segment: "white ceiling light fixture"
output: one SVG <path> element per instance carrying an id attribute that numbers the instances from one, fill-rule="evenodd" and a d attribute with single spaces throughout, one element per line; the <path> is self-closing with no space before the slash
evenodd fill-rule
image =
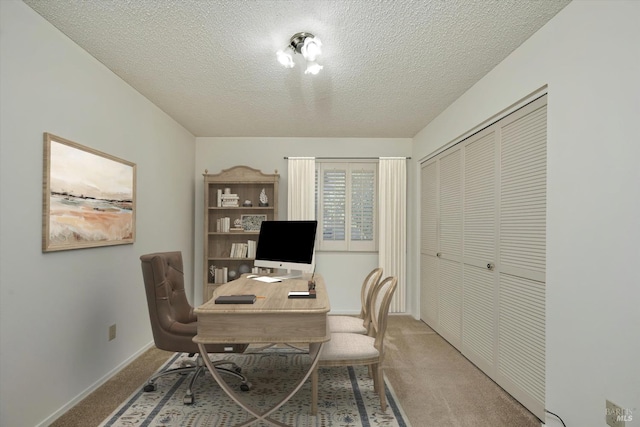
<path id="1" fill-rule="evenodd" d="M 293 54 L 297 53 L 301 54 L 308 63 L 304 74 L 309 74 L 316 75 L 323 67 L 316 62 L 317 58 L 322 54 L 322 43 L 319 38 L 310 33 L 304 32 L 300 32 L 293 35 L 290 40 L 290 44 L 283 49 L 276 52 L 278 62 L 286 68 L 293 68 L 295 65 L 293 58 Z"/>
<path id="2" fill-rule="evenodd" d="M 278 50 L 276 53 L 278 61 L 278 62 L 286 68 L 293 68 L 295 64 L 293 60 L 293 56 L 292 55 L 291 50 L 288 46 L 285 50 Z"/>
<path id="3" fill-rule="evenodd" d="M 306 71 L 305 69 L 305 74 L 308 74 L 317 75 L 322 68 L 324 67 L 315 62 L 310 62 L 308 65 Z"/>

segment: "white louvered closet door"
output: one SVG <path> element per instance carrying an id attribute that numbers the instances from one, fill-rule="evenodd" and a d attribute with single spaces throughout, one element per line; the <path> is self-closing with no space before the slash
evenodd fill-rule
<path id="1" fill-rule="evenodd" d="M 438 260 L 436 256 L 439 244 L 438 237 L 438 162 L 434 160 L 422 166 L 421 173 L 421 286 L 420 298 L 421 319 L 433 327 L 438 324 Z"/>
<path id="2" fill-rule="evenodd" d="M 540 418 L 544 420 L 545 406 L 545 293 L 546 251 L 546 122 L 546 97 L 503 119 L 502 127 L 501 149 L 500 208 L 499 341 L 498 351 L 497 382 Z"/>
<path id="3" fill-rule="evenodd" d="M 461 264 L 462 246 L 462 160 L 461 149 L 457 147 L 450 150 L 439 160 L 439 250 L 437 254 L 438 260 L 438 315 L 439 333 L 455 346 L 459 346 L 461 338 L 462 282 L 462 268 Z"/>
<path id="4" fill-rule="evenodd" d="M 477 134 L 464 143 L 464 195 L 463 218 L 463 298 L 462 321 L 463 327 L 461 352 L 487 373 L 493 373 L 495 364 L 496 326 L 495 320 L 497 276 L 495 268 L 497 257 L 497 211 L 496 196 L 497 192 L 496 155 L 496 129 L 492 127 Z"/>
<path id="5" fill-rule="evenodd" d="M 489 376 L 539 418 L 545 419 L 545 304 L 546 232 L 546 96 L 543 96 L 424 163 L 421 172 L 421 318 Z"/>

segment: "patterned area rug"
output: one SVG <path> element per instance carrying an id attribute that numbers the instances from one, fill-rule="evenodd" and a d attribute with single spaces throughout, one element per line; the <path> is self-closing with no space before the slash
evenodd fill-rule
<path id="1" fill-rule="evenodd" d="M 373 381 L 369 378 L 367 367 L 323 368 L 319 370 L 319 394 L 318 415 L 310 416 L 311 396 L 310 378 L 306 382 L 293 398 L 271 415 L 273 419 L 291 426 L 302 427 L 367 427 L 371 426 L 410 427 L 391 389 L 385 381 L 388 406 L 386 412 L 381 411 L 378 395 L 373 392 Z M 183 401 L 190 375 L 168 375 L 157 379 L 157 391 L 145 392 L 141 389 L 135 393 L 102 423 L 99 427 L 150 426 L 183 426 L 196 427 L 233 426 L 253 418 L 223 392 L 208 372 L 196 381 L 193 390 L 195 401 L 193 405 L 184 405 Z M 230 376 L 224 375 L 226 382 L 239 393 L 241 398 L 262 412 L 271 407 L 295 387 L 297 380 L 303 377 L 310 363 L 309 355 L 282 349 L 270 349 L 259 353 L 224 355 L 226 359 L 232 359 L 242 368 L 242 372 L 252 384 L 252 390 L 245 392 L 240 391 L 240 381 Z M 160 370 L 177 366 L 189 356 L 177 353 Z M 260 427 L 270 425 L 260 422 L 251 425 Z"/>

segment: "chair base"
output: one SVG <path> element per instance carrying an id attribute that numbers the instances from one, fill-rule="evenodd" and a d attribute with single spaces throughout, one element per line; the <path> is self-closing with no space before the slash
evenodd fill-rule
<path id="1" fill-rule="evenodd" d="M 186 361 L 182 362 L 181 367 L 167 370 L 154 374 L 143 387 L 144 392 L 151 392 L 156 390 L 156 386 L 155 381 L 160 377 L 171 374 L 179 374 L 184 375 L 193 372 L 192 376 L 185 395 L 182 402 L 186 405 L 190 405 L 194 403 L 195 399 L 192 390 L 194 383 L 201 374 L 208 372 L 201 355 L 199 353 L 195 361 Z M 249 391 L 252 386 L 245 376 L 241 374 L 241 367 L 229 360 L 220 360 L 210 362 L 219 372 L 233 376 L 241 380 L 240 391 Z M 223 365 L 231 365 L 231 369 L 223 367 Z"/>

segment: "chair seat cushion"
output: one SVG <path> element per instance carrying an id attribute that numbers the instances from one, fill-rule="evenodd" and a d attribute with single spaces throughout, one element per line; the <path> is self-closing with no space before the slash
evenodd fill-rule
<path id="1" fill-rule="evenodd" d="M 375 338 L 366 335 L 346 333 L 331 333 L 331 340 L 325 343 L 321 351 L 320 358 L 320 363 L 324 362 L 345 361 L 350 361 L 353 363 L 360 361 L 364 363 L 369 360 L 374 359 L 379 357 L 379 352 L 374 346 Z"/>
<path id="2" fill-rule="evenodd" d="M 332 332 L 345 333 L 366 334 L 367 332 L 366 328 L 363 325 L 363 320 L 357 317 L 340 315 L 332 315 L 327 317 L 329 326 L 329 330 Z"/>

